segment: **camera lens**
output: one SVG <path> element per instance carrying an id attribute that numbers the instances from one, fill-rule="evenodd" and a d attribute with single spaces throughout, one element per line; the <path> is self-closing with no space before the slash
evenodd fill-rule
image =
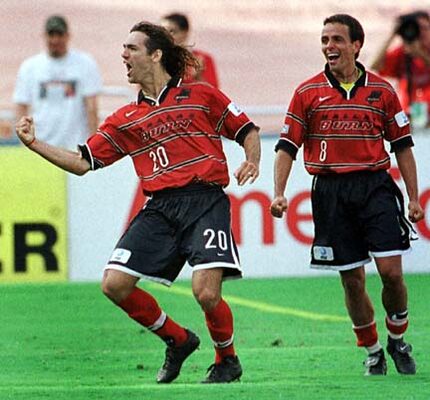
<path id="1" fill-rule="evenodd" d="M 402 38 L 406 42 L 412 42 L 419 38 L 420 34 L 420 30 L 418 22 L 415 16 L 411 15 L 404 15 L 400 17 L 400 24 L 397 32 Z"/>

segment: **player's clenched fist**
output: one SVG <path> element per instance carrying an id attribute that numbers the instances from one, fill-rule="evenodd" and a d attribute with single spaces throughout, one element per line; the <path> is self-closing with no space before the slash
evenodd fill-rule
<path id="1" fill-rule="evenodd" d="M 410 221 L 414 223 L 418 222 L 424 218 L 424 211 L 418 201 L 410 201 L 408 205 L 408 211 L 409 209 L 408 216 Z"/>
<path id="2" fill-rule="evenodd" d="M 16 125 L 16 129 L 17 135 L 24 145 L 28 146 L 32 144 L 35 140 L 35 131 L 34 127 L 33 118 L 32 117 L 24 116 L 18 121 Z"/>
<path id="3" fill-rule="evenodd" d="M 272 201 L 270 210 L 273 217 L 281 218 L 286 211 L 288 207 L 288 203 L 286 198 L 282 196 L 278 196 Z"/>

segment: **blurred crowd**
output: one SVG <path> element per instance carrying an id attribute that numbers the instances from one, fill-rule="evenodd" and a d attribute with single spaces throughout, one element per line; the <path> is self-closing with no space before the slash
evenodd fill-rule
<path id="1" fill-rule="evenodd" d="M 50 143 L 68 148 L 74 148 L 77 142 L 82 142 L 97 128 L 100 117 L 98 100 L 103 88 L 102 79 L 97 63 L 91 55 L 71 47 L 71 31 L 66 17 L 61 15 L 52 15 L 42 24 L 46 50 L 23 61 L 17 73 L 13 97 L 14 109 L 14 117 L 3 115 L 0 109 L 0 144 L 18 144 L 14 134 L 14 123 L 23 115 L 32 114 L 40 136 Z M 415 131 L 430 127 L 430 18 L 428 12 L 421 9 L 410 13 L 399 15 L 392 23 L 392 28 L 388 37 L 384 40 L 369 68 L 388 79 L 397 89 L 403 108 L 407 112 Z M 219 89 L 219 77 L 215 61 L 209 52 L 200 50 L 191 39 L 191 23 L 187 15 L 179 12 L 172 12 L 161 17 L 158 22 L 170 32 L 177 43 L 189 47 L 199 62 L 201 68 L 187 71 L 186 80 L 204 81 Z"/>

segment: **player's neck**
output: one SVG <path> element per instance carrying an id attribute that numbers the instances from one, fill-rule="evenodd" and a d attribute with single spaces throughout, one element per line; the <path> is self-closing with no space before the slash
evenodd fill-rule
<path id="1" fill-rule="evenodd" d="M 145 95 L 154 99 L 157 99 L 163 89 L 171 78 L 171 76 L 165 71 L 160 71 L 160 73 L 155 73 L 149 81 L 141 83 L 141 89 Z"/>
<path id="2" fill-rule="evenodd" d="M 360 73 L 357 67 L 355 65 L 351 68 L 349 68 L 344 71 L 340 72 L 333 72 L 333 74 L 338 81 L 342 83 L 353 83 L 358 80 Z"/>

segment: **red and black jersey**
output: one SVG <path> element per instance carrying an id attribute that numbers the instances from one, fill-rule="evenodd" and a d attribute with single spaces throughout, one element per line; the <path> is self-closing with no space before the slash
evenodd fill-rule
<path id="1" fill-rule="evenodd" d="M 140 180 L 144 192 L 149 193 L 167 188 L 182 187 L 193 182 L 215 183 L 224 186 L 228 185 L 229 179 L 226 158 L 222 147 L 221 136 L 234 140 L 242 145 L 247 133 L 256 126 L 222 93 L 208 84 L 198 83 L 183 84 L 180 79 L 172 78 L 156 99 L 149 98 L 140 93 L 138 100 L 121 108 L 108 117 L 94 135 L 90 137 L 85 145 L 80 147 L 83 155 L 91 164 L 91 168 L 95 169 L 109 165 L 127 155 L 132 158 L 136 173 Z"/>
<path id="2" fill-rule="evenodd" d="M 384 147 L 384 139 L 391 143 L 391 152 L 413 145 L 408 118 L 401 108 L 397 95 L 390 84 L 373 73 L 367 72 L 361 64 L 357 63 L 362 73 L 350 92 L 345 91 L 326 66 L 325 71 L 306 81 L 297 88 L 290 104 L 276 149 L 282 149 L 295 158 L 299 148 L 303 145 L 305 167 L 310 174 L 333 173 L 345 173 L 355 171 L 388 169 L 390 165 L 390 158 Z"/>

